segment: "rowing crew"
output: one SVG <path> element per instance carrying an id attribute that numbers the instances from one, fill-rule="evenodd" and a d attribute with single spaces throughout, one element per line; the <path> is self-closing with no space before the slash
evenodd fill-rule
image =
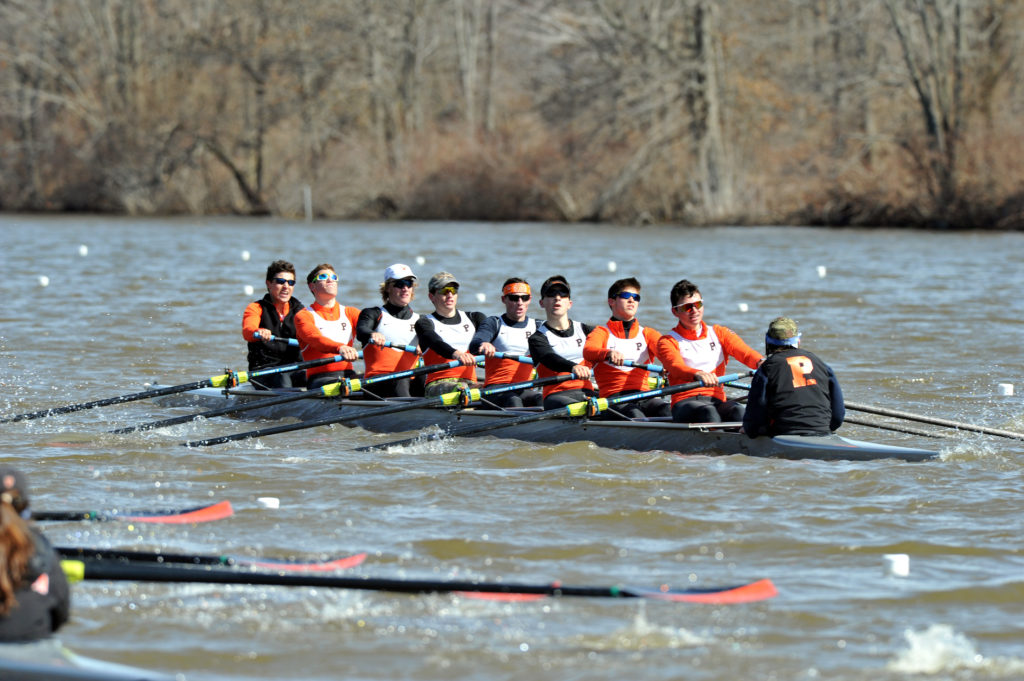
<path id="1" fill-rule="evenodd" d="M 366 378 L 409 370 L 422 358 L 425 365 L 458 363 L 426 375 L 422 389 L 410 377 L 380 382 L 364 395 L 370 398 L 429 396 L 477 386 L 476 355 L 484 356 L 485 387 L 528 381 L 535 368 L 539 377 L 571 374 L 571 379 L 544 387 L 542 393 L 533 388 L 504 392 L 483 403 L 484 408 L 542 406 L 546 411 L 594 397 L 610 398 L 647 390 L 651 363 L 661 362 L 671 386 L 700 381 L 701 388 L 671 395 L 671 403 L 659 396 L 628 402 L 607 414 L 611 418 L 671 417 L 675 422 L 710 423 L 744 420 L 744 405 L 727 397 L 718 381 L 731 357 L 755 370 L 766 360 L 727 327 L 703 322 L 703 297 L 696 285 L 685 279 L 674 284 L 669 296 L 677 324 L 667 335 L 640 324 L 637 317 L 642 287 L 636 278 L 619 279 L 609 287 L 607 298 L 611 316 L 603 326 L 593 326 L 570 319 L 571 287 L 562 275 L 551 276 L 540 286 L 540 307 L 546 312 L 543 323 L 527 316 L 533 289 L 524 278 L 508 278 L 502 286 L 503 315 L 491 316 L 458 309 L 459 282 L 449 271 L 431 276 L 427 288 L 433 312 L 420 316 L 410 308 L 419 280 L 408 265 L 397 263 L 386 268 L 380 288 L 382 304 L 359 310 L 337 302 L 338 274 L 327 262 L 314 267 L 305 278 L 315 302 L 305 307 L 291 296 L 297 281 L 293 264 L 278 260 L 267 269 L 267 296 L 249 305 L 243 317 L 243 335 L 249 342 L 249 370 L 334 357 L 339 361 L 307 369 L 304 375 L 274 374 L 259 388 L 306 387 L 311 390 L 357 375 L 352 363 L 360 357 L 353 343 L 362 343 Z M 843 420 L 842 396 L 833 372 L 819 359 L 803 351 L 785 361 L 790 374 L 760 372 L 755 378 L 755 404 L 745 426 L 748 434 L 821 434 L 837 429 Z M 800 345 L 794 321 L 786 319 L 787 325 L 774 323 L 765 339 L 769 355 Z M 279 339 L 298 339 L 296 348 Z"/>

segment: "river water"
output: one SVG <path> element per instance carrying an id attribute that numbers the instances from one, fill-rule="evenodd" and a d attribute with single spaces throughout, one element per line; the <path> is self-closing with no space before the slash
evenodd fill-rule
<path id="1" fill-rule="evenodd" d="M 1015 679 L 1024 677 L 1024 499 L 1021 495 L 1024 442 L 941 428 L 943 440 L 861 426 L 842 428 L 851 437 L 941 450 L 933 462 L 801 462 L 606 450 L 583 443 L 543 446 L 490 438 L 448 441 L 368 454 L 353 449 L 386 437 L 337 426 L 200 449 L 178 447 L 181 441 L 251 428 L 254 423 L 215 419 L 125 437 L 105 433 L 112 428 L 182 413 L 146 401 L 0 426 L 1 456 L 30 475 L 35 509 L 181 508 L 227 498 L 237 510 L 231 519 L 198 525 L 46 524 L 54 544 L 282 556 L 371 554 L 355 574 L 387 577 L 607 585 L 717 586 L 770 577 L 779 597 L 758 604 L 721 606 L 584 598 L 518 603 L 352 591 L 86 581 L 74 586 L 73 617 L 60 636 L 79 653 L 199 679 L 705 679 Z M 682 229 L 645 227 L 438 223 L 367 224 L 225 219 L 150 220 L 89 216 L 0 218 L 0 249 L 8 301 L 0 315 L 0 415 L 137 392 L 148 382 L 185 383 L 246 366 L 239 319 L 271 260 L 286 257 L 303 273 L 324 260 L 339 268 L 341 302 L 357 307 L 374 304 L 384 266 L 407 261 L 422 280 L 445 268 L 462 281 L 462 307 L 498 314 L 501 281 L 522 275 L 536 285 L 552 273 L 566 274 L 574 288 L 574 318 L 598 324 L 608 317 L 604 291 L 615 278 L 634 275 L 644 284 L 640 320 L 665 332 L 672 326 L 667 290 L 683 276 L 702 287 L 708 321 L 728 325 L 758 349 L 768 320 L 783 313 L 800 321 L 805 346 L 833 365 L 849 401 L 997 428 L 1024 430 L 1024 234 L 757 228 Z M 887 572 L 886 554 L 909 555 L 908 575 Z M 262 507 L 259 497 L 277 497 L 280 509 Z"/>

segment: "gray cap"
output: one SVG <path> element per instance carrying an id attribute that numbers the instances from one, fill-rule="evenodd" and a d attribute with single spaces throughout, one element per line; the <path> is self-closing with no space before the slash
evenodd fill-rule
<path id="1" fill-rule="evenodd" d="M 435 293 L 446 286 L 453 285 L 458 287 L 459 283 L 451 273 L 443 271 L 432 276 L 428 284 L 428 291 L 431 293 Z"/>

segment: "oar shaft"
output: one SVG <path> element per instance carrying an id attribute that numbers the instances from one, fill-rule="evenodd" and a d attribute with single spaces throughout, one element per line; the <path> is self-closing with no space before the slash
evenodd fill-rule
<path id="1" fill-rule="evenodd" d="M 845 406 L 849 409 L 886 416 L 953 428 L 961 430 L 983 433 L 1013 439 L 1024 440 L 1024 433 L 981 426 L 955 421 L 924 416 L 911 413 L 846 401 Z"/>
<path id="2" fill-rule="evenodd" d="M 899 426 L 864 420 L 847 416 L 843 419 L 845 424 L 859 425 L 897 432 L 939 439 L 945 439 L 946 435 L 934 432 L 906 426 Z"/>

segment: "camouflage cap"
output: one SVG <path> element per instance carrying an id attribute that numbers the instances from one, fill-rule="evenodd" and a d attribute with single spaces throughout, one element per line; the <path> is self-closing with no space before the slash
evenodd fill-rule
<path id="1" fill-rule="evenodd" d="M 796 322 L 790 318 L 786 317 L 778 317 L 770 323 L 766 336 L 766 342 L 770 345 L 791 345 L 796 346 L 800 338 L 800 334 Z"/>

